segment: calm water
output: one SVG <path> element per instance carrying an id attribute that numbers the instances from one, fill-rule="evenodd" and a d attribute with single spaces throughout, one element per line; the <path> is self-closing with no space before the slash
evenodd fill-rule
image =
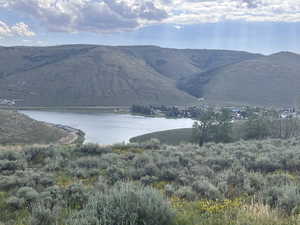
<path id="1" fill-rule="evenodd" d="M 29 116 L 34 119 L 41 121 L 58 124 L 67 125 L 82 130 L 86 135 L 86 142 L 89 142 L 103 144 L 110 144 L 123 142 L 127 142 L 132 137 L 152 132 L 180 128 L 188 128 L 192 127 L 193 121 L 190 119 L 176 119 L 154 118 L 124 114 L 120 114 L 97 112 L 70 112 L 36 111 L 22 110 L 21 112 Z"/>

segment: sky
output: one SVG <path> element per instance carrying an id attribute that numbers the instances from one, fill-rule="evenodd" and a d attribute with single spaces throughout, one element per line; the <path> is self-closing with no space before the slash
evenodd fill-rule
<path id="1" fill-rule="evenodd" d="M 226 49 L 247 51 L 266 54 L 270 54 L 281 51 L 289 51 L 300 53 L 300 0 L 0 0 L 0 45 L 5 46 L 25 45 L 30 46 L 41 46 L 75 44 L 122 45 L 157 45 L 162 47 L 202 49 Z"/>

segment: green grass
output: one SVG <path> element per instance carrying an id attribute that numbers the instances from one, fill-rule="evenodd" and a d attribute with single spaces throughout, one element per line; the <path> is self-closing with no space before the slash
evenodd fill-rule
<path id="1" fill-rule="evenodd" d="M 131 138 L 129 142 L 144 142 L 148 141 L 152 139 L 157 139 L 163 144 L 173 145 L 177 145 L 184 142 L 185 143 L 189 143 L 193 141 L 192 139 L 193 129 L 191 128 L 184 128 L 180 129 L 176 129 L 163 131 L 159 132 L 155 132 L 135 137 Z"/>

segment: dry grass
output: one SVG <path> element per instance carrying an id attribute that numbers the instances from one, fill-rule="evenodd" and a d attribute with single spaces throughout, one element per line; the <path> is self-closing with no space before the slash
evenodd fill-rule
<path id="1" fill-rule="evenodd" d="M 0 145 L 19 145 L 42 144 L 46 144 L 55 143 L 64 137 L 68 136 L 68 133 L 61 129 L 53 127 L 48 124 L 42 122 L 36 121 L 26 116 L 15 111 L 8 111 L 0 110 Z"/>

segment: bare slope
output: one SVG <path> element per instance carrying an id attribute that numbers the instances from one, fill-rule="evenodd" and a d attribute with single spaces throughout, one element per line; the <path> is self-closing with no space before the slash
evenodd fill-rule
<path id="1" fill-rule="evenodd" d="M 68 133 L 60 129 L 51 126 L 41 122 L 36 121 L 22 114 L 18 113 L 14 111 L 10 111 L 0 110 L 0 145 L 7 144 L 44 144 L 55 143 L 59 141 L 60 139 L 68 136 Z"/>
<path id="2" fill-rule="evenodd" d="M 207 50 L 186 50 L 166 49 L 150 46 L 128 47 L 118 47 L 83 45 L 69 45 L 71 46 L 41 47 L 18 47 L 0 48 L 0 98 L 17 99 L 18 105 L 27 106 L 104 106 L 111 105 L 126 106 L 134 104 L 188 105 L 196 102 L 196 98 L 176 88 L 176 81 L 181 78 L 219 66 L 257 57 L 257 55 L 242 52 Z"/>
<path id="3" fill-rule="evenodd" d="M 274 106 L 279 107 L 294 106 L 298 106 L 300 102 L 300 55 L 287 52 L 282 52 L 270 56 L 257 58 L 252 60 L 248 60 L 209 71 L 205 73 L 199 74 L 181 84 L 183 89 L 188 90 L 188 92 L 198 97 L 202 97 L 211 102 L 226 104 L 246 104 L 264 106 Z"/>

